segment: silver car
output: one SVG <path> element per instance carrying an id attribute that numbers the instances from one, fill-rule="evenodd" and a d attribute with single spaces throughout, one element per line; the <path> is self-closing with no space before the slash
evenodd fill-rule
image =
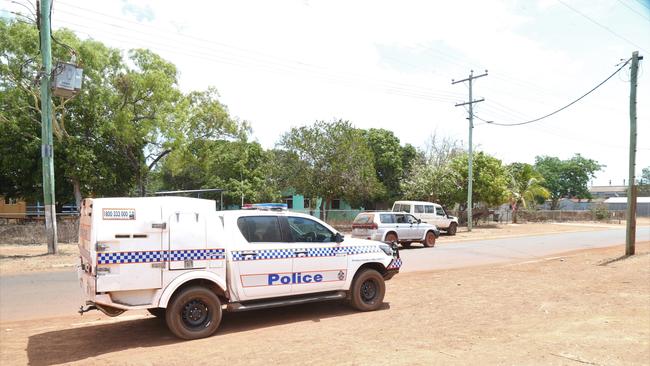
<path id="1" fill-rule="evenodd" d="M 398 242 L 404 247 L 408 247 L 414 242 L 420 242 L 426 247 L 433 247 L 440 233 L 435 225 L 424 223 L 410 214 L 402 212 L 381 211 L 379 212 L 364 212 L 357 215 L 352 225 L 352 237 L 389 242 Z"/>

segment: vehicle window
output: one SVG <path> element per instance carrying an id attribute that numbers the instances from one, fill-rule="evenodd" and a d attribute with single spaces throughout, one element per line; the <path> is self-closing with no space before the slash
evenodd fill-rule
<path id="1" fill-rule="evenodd" d="M 396 216 L 395 214 L 396 223 L 408 223 L 407 218 L 406 220 L 406 215 L 402 214 L 397 214 Z"/>
<path id="2" fill-rule="evenodd" d="M 248 216 L 246 217 L 240 217 L 237 221 L 238 228 L 248 242 L 282 242 L 278 218 L 274 216 Z"/>
<path id="3" fill-rule="evenodd" d="M 432 205 L 426 205 L 425 208 L 426 213 L 435 213 L 434 208 L 434 206 Z"/>
<path id="4" fill-rule="evenodd" d="M 372 223 L 373 219 L 372 221 L 373 215 L 371 214 L 360 214 L 354 219 L 353 223 L 356 224 L 363 224 Z"/>
<path id="5" fill-rule="evenodd" d="M 396 204 L 395 206 L 394 204 L 393 212 L 410 212 L 410 205 L 406 204 Z"/>
<path id="6" fill-rule="evenodd" d="M 296 242 L 332 242 L 333 240 L 334 233 L 321 224 L 313 220 L 300 217 L 288 217 L 288 222 L 293 239 Z"/>
<path id="7" fill-rule="evenodd" d="M 423 213 L 425 212 L 424 205 L 415 205 L 414 209 L 414 213 Z"/>
<path id="8" fill-rule="evenodd" d="M 412 215 L 405 215 L 407 216 L 406 221 L 412 223 L 417 223 L 418 219 Z"/>
<path id="9" fill-rule="evenodd" d="M 436 214 L 440 216 L 446 216 L 446 214 L 443 208 L 441 207 L 436 207 Z"/>
<path id="10" fill-rule="evenodd" d="M 383 223 L 395 223 L 395 215 L 393 214 L 380 214 L 380 222 Z"/>

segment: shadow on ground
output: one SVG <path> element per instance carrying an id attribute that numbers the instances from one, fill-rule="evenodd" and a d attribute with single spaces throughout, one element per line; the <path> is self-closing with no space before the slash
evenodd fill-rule
<path id="1" fill-rule="evenodd" d="M 161 346 L 183 342 L 193 342 L 181 340 L 172 335 L 162 320 L 153 317 L 115 323 L 59 330 L 33 335 L 28 338 L 27 354 L 30 365 L 50 365 L 77 361 L 109 353 L 141 348 L 146 352 L 146 348 Z M 318 322 L 326 318 L 349 315 L 358 312 L 341 303 L 326 302 L 238 313 L 225 313 L 220 327 L 213 337 L 221 337 L 229 334 L 306 321 Z M 379 310 L 385 310 L 391 308 L 387 302 Z"/>

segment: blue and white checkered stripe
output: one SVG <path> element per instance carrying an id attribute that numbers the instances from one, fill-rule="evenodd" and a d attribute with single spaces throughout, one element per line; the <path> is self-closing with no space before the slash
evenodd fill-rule
<path id="1" fill-rule="evenodd" d="M 130 252 L 97 253 L 97 264 L 103 264 L 150 263 L 156 262 L 171 261 L 196 260 L 217 260 L 225 258 L 225 249 L 214 249 L 175 250 L 171 251 L 152 251 Z"/>
<path id="2" fill-rule="evenodd" d="M 398 269 L 402 266 L 402 262 L 401 258 L 395 258 L 397 259 L 393 259 L 389 265 L 386 268 L 390 270 L 391 269 Z"/>
<path id="3" fill-rule="evenodd" d="M 269 249 L 252 251 L 257 254 L 254 256 L 243 256 L 242 253 L 251 251 L 232 251 L 232 261 L 266 260 L 271 259 L 280 259 L 306 257 L 330 257 L 335 256 L 340 253 L 344 253 L 350 255 L 372 253 L 381 251 L 378 246 L 369 245 L 371 246 L 327 247 L 321 248 L 302 248 L 280 249 Z M 306 251 L 308 255 L 296 254 L 296 252 L 303 252 Z"/>

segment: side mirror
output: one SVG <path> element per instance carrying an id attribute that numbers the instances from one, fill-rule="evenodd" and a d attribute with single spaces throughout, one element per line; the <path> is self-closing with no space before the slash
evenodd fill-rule
<path id="1" fill-rule="evenodd" d="M 420 224 L 422 222 L 421 219 L 417 219 L 417 223 Z"/>
<path id="2" fill-rule="evenodd" d="M 334 234 L 333 239 L 337 244 L 343 242 L 344 240 L 344 235 L 341 234 L 337 232 L 338 233 Z"/>

